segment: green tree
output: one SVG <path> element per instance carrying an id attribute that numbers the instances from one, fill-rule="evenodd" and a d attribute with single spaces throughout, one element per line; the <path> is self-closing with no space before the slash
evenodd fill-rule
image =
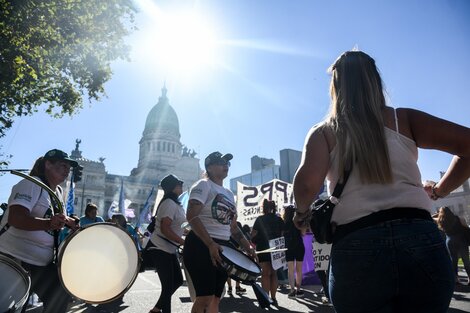
<path id="1" fill-rule="evenodd" d="M 0 0 L 0 137 L 5 136 L 6 132 L 11 126 L 15 117 L 34 114 L 42 106 L 47 113 L 55 117 L 60 117 L 66 114 L 71 115 L 77 112 L 83 105 L 83 97 L 98 100 L 105 95 L 103 84 L 110 79 L 112 74 L 110 63 L 117 59 L 128 59 L 129 48 L 124 42 L 124 37 L 135 29 L 134 18 L 135 8 L 131 0 L 107 0 L 103 1 L 73 0 Z"/>

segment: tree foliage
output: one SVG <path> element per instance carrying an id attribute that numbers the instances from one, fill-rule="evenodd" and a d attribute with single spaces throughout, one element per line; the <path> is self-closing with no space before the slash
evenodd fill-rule
<path id="1" fill-rule="evenodd" d="M 75 114 L 82 106 L 84 97 L 98 100 L 105 95 L 104 84 L 112 75 L 110 64 L 112 60 L 128 58 L 129 47 L 124 43 L 124 37 L 134 30 L 134 19 L 135 9 L 131 0 L 107 0 L 103 1 L 71 0 L 0 0 L 0 137 L 5 136 L 6 131 L 11 127 L 15 116 L 31 115 L 42 106 L 49 115 L 56 117 Z"/>

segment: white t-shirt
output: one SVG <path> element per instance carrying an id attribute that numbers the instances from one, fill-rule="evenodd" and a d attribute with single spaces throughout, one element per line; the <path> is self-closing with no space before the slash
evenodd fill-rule
<path id="1" fill-rule="evenodd" d="M 152 234 L 150 239 L 155 246 L 159 249 L 168 253 L 175 254 L 177 247 L 173 245 L 161 237 L 167 238 L 161 231 L 161 223 L 162 219 L 166 217 L 170 218 L 172 222 L 170 226 L 171 230 L 177 235 L 181 237 L 184 231 L 181 226 L 186 220 L 185 213 L 183 207 L 171 199 L 165 199 L 159 206 L 156 218 L 155 229 Z M 178 244 L 175 242 L 176 246 Z"/>
<path id="2" fill-rule="evenodd" d="M 393 208 L 406 207 L 420 208 L 430 212 L 431 208 L 431 200 L 424 190 L 421 180 L 421 175 L 417 165 L 418 155 L 418 149 L 415 142 L 409 138 L 391 129 L 385 127 L 385 132 L 393 178 L 393 184 L 365 184 L 361 182 L 360 174 L 357 168 L 353 167 L 347 182 L 341 195 L 339 204 L 335 206 L 332 217 L 332 221 L 340 225 L 346 224 L 376 212 Z M 330 162 L 331 166 L 328 172 L 328 185 L 329 193 L 332 193 L 338 179 L 338 149 L 336 145 L 330 154 Z"/>
<path id="3" fill-rule="evenodd" d="M 208 233 L 211 237 L 223 240 L 229 240 L 231 232 L 230 231 L 230 225 L 236 214 L 236 207 L 233 193 L 228 189 L 215 183 L 208 179 L 202 179 L 195 183 L 191 189 L 190 192 L 189 200 L 194 199 L 202 203 L 204 206 L 199 215 L 201 221 L 205 227 Z"/>
<path id="4" fill-rule="evenodd" d="M 0 251 L 6 253 L 15 257 L 22 261 L 35 265 L 44 266 L 52 262 L 54 243 L 53 231 L 46 231 L 42 230 L 36 231 L 29 231 L 23 230 L 10 226 L 9 229 L 0 236 Z M 8 203 L 8 209 L 1 223 L 5 224 L 8 219 L 8 215 L 13 205 L 19 205 L 28 209 L 32 217 L 49 218 L 53 215 L 51 208 L 51 203 L 49 194 L 39 186 L 25 179 L 23 179 L 13 187 Z M 56 193 L 61 194 L 57 189 Z"/>

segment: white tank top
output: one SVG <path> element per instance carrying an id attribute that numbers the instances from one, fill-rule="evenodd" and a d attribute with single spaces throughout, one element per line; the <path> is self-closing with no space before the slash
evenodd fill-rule
<path id="1" fill-rule="evenodd" d="M 396 131 L 385 127 L 385 136 L 389 151 L 393 180 L 392 184 L 362 184 L 360 178 L 357 168 L 353 168 L 346 185 L 341 195 L 339 204 L 335 207 L 332 218 L 332 221 L 339 225 L 347 224 L 371 213 L 398 207 L 407 207 L 420 208 L 431 212 L 431 201 L 424 189 L 421 180 L 421 175 L 417 164 L 418 154 L 418 150 L 415 142 L 407 137 L 399 133 L 396 112 L 395 110 L 395 121 Z M 328 186 L 328 194 L 332 193 L 338 179 L 338 156 L 337 147 L 336 145 L 330 154 L 330 167 L 327 174 Z"/>

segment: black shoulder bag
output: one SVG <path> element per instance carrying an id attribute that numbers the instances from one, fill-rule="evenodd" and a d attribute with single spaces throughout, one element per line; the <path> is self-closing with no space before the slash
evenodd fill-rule
<path id="1" fill-rule="evenodd" d="M 314 236 L 316 242 L 322 244 L 326 243 L 328 244 L 332 243 L 333 239 L 333 232 L 331 223 L 331 219 L 333 211 L 335 205 L 339 203 L 339 198 L 347 182 L 350 172 L 351 171 L 345 171 L 342 183 L 337 183 L 334 190 L 332 195 L 328 199 L 324 200 L 319 199 L 314 202 L 311 207 L 311 212 L 310 227 Z"/>

